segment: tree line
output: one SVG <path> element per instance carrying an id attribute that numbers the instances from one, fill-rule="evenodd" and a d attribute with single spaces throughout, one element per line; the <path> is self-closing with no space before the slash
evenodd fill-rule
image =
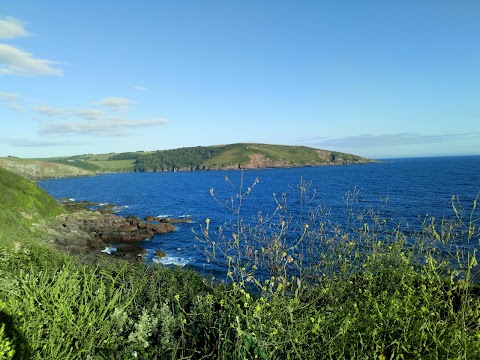
<path id="1" fill-rule="evenodd" d="M 174 171 L 183 168 L 191 168 L 197 170 L 201 170 L 205 161 L 217 155 L 225 150 L 226 146 L 207 147 L 197 146 L 199 147 L 194 147 L 166 150 L 162 150 L 151 153 L 135 153 L 131 152 L 113 155 L 108 160 L 135 160 L 134 172 L 157 171 Z"/>

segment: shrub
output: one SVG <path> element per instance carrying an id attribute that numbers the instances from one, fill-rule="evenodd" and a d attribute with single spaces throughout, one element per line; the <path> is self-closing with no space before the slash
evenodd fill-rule
<path id="1" fill-rule="evenodd" d="M 0 324 L 0 359 L 12 359 L 15 354 L 15 350 L 11 341 L 7 336 L 5 332 L 5 324 L 1 323 Z"/>

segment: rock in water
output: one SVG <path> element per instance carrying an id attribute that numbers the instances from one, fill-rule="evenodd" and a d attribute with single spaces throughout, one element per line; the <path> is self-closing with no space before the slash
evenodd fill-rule
<path id="1" fill-rule="evenodd" d="M 155 252 L 155 256 L 158 258 L 162 258 L 168 255 L 163 251 L 161 250 L 156 250 Z"/>
<path id="2" fill-rule="evenodd" d="M 172 224 L 168 223 L 162 223 L 158 224 L 146 224 L 146 229 L 154 231 L 157 234 L 161 234 L 165 233 L 172 232 L 176 229 L 175 228 Z"/>
<path id="3" fill-rule="evenodd" d="M 130 253 L 138 255 L 139 254 L 145 254 L 146 252 L 146 250 L 140 246 L 135 244 L 122 244 L 117 246 L 117 252 L 122 253 Z"/>

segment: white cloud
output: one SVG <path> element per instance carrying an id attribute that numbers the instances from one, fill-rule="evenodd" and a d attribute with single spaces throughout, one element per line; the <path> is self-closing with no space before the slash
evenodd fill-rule
<path id="1" fill-rule="evenodd" d="M 21 96 L 15 93 L 0 92 L 0 99 L 4 100 L 5 101 L 15 101 Z"/>
<path id="2" fill-rule="evenodd" d="M 145 91 L 147 90 L 146 87 L 138 85 L 134 85 L 136 86 L 133 86 L 133 90 L 134 89 L 138 91 Z"/>
<path id="3" fill-rule="evenodd" d="M 80 109 L 75 112 L 75 113 L 78 117 L 89 120 L 95 120 L 104 118 L 106 115 L 103 111 L 96 109 Z"/>
<path id="4" fill-rule="evenodd" d="M 34 111 L 38 114 L 42 116 L 50 117 L 55 116 L 61 116 L 65 114 L 65 110 L 64 109 L 46 106 L 39 105 L 34 107 Z"/>
<path id="5" fill-rule="evenodd" d="M 39 139 L 19 138 L 0 138 L 0 143 L 7 144 L 13 147 L 42 147 L 63 146 L 84 145 L 86 144 L 81 142 L 67 141 L 62 140 L 60 141 Z"/>
<path id="6" fill-rule="evenodd" d="M 45 124 L 40 128 L 40 135 L 47 135 L 71 134 L 80 135 L 107 136 L 119 136 L 128 135 L 131 133 L 124 130 L 134 130 L 139 128 L 160 126 L 166 124 L 166 120 L 162 119 L 143 120 L 139 121 L 117 118 L 105 117 L 95 119 L 76 121 L 62 121 Z"/>
<path id="7" fill-rule="evenodd" d="M 18 111 L 22 111 L 23 107 L 18 103 L 19 98 L 20 100 L 20 95 L 13 93 L 0 92 L 0 101 L 4 102 L 8 107 L 14 110 Z"/>
<path id="8" fill-rule="evenodd" d="M 30 33 L 26 31 L 24 27 L 24 23 L 20 20 L 12 17 L 6 17 L 4 18 L 0 18 L 0 39 L 12 39 L 18 37 L 25 37 L 30 36 Z"/>
<path id="9" fill-rule="evenodd" d="M 121 97 L 110 97 L 102 100 L 96 103 L 97 105 L 105 107 L 112 109 L 116 111 L 123 111 L 128 109 L 129 105 L 133 104 L 134 102 L 128 99 Z"/>
<path id="10" fill-rule="evenodd" d="M 33 57 L 30 53 L 19 49 L 7 44 L 0 44 L 0 75 L 19 75 L 26 76 L 49 75 L 54 75 L 59 76 L 63 75 L 63 71 L 52 66 L 55 62 L 48 60 Z"/>
<path id="11" fill-rule="evenodd" d="M 300 140 L 304 143 L 317 146 L 344 148 L 371 148 L 397 146 L 405 146 L 421 144 L 435 144 L 448 142 L 455 139 L 464 138 L 477 137 L 480 135 L 476 133 L 448 134 L 438 135 L 427 135 L 408 133 L 398 133 L 396 134 L 365 134 L 333 139 L 306 138 Z"/>

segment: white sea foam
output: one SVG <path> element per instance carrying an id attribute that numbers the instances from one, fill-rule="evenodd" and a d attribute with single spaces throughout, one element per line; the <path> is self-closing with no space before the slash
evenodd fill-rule
<path id="1" fill-rule="evenodd" d="M 155 263 L 160 263 L 164 265 L 172 265 L 183 266 L 187 265 L 190 261 L 187 259 L 179 257 L 167 256 L 160 258 L 154 257 L 152 261 Z"/>
<path id="2" fill-rule="evenodd" d="M 101 251 L 101 252 L 109 254 L 111 254 L 117 251 L 117 248 L 115 247 L 106 247 L 106 248 Z"/>
<path id="3" fill-rule="evenodd" d="M 192 218 L 192 215 L 182 215 L 178 216 L 170 214 L 159 214 L 161 215 L 157 215 L 156 218 L 172 218 L 176 219 L 185 218 Z"/>
<path id="4" fill-rule="evenodd" d="M 116 206 L 112 208 L 112 211 L 116 212 L 121 211 L 121 210 L 129 207 L 128 205 L 123 205 L 121 206 Z"/>

